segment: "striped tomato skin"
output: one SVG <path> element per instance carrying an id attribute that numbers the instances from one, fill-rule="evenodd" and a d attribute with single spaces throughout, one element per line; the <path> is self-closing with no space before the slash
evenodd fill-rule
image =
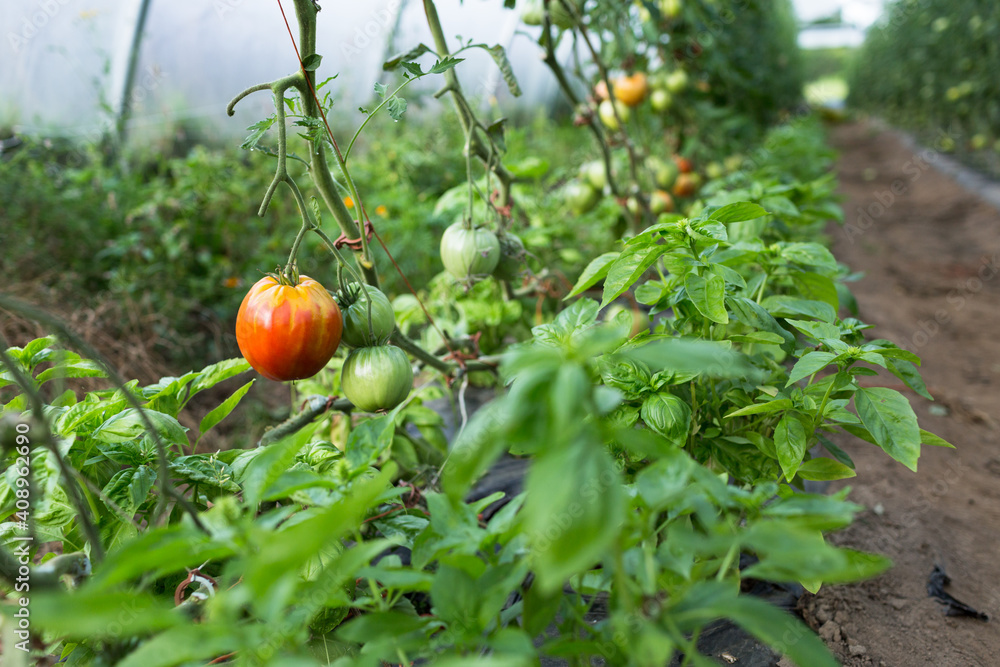
<path id="1" fill-rule="evenodd" d="M 253 368 L 266 378 L 276 381 L 287 381 L 308 378 L 319 372 L 336 352 L 342 336 L 343 324 L 341 311 L 328 292 L 320 283 L 303 274 L 295 286 L 280 284 L 274 277 L 268 276 L 257 282 L 248 292 L 241 305 L 237 316 L 236 335 L 240 351 Z"/>

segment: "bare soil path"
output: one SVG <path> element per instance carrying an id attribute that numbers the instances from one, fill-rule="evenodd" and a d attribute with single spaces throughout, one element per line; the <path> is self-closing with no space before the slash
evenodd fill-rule
<path id="1" fill-rule="evenodd" d="M 861 441 L 844 442 L 859 471 L 850 498 L 869 508 L 853 526 L 832 538 L 843 546 L 883 553 L 893 559 L 895 566 L 883 576 L 860 585 L 828 587 L 800 602 L 804 615 L 848 667 L 1000 667 L 1000 212 L 933 167 L 940 158 L 932 150 L 911 152 L 896 134 L 862 123 L 836 126 L 830 139 L 841 152 L 839 168 L 847 224 L 830 228 L 835 256 L 865 277 L 852 285 L 864 321 L 874 324 L 870 338 L 887 338 L 923 357 L 922 373 L 935 403 L 907 391 L 923 427 L 957 445 L 955 450 L 925 446 L 916 475 Z M 936 564 L 943 566 L 953 581 L 946 591 L 990 616 L 990 621 L 944 615 L 944 607 L 927 595 L 927 579 Z M 877 379 L 902 391 L 894 377 Z"/>

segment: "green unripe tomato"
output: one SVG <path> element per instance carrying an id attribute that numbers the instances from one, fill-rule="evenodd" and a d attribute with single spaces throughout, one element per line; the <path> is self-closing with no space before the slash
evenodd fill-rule
<path id="1" fill-rule="evenodd" d="M 620 127 L 618 120 L 620 117 L 622 123 L 627 123 L 630 117 L 630 110 L 626 105 L 618 101 L 603 100 L 598 107 L 598 114 L 601 121 L 610 131 L 617 131 Z"/>
<path id="2" fill-rule="evenodd" d="M 681 0 L 660 0 L 659 5 L 660 12 L 665 16 L 672 19 L 677 17 L 680 13 L 682 8 L 681 4 Z"/>
<path id="3" fill-rule="evenodd" d="M 527 3 L 521 15 L 521 19 L 526 25 L 533 26 L 539 26 L 543 24 L 544 17 L 542 4 L 540 0 Z"/>
<path id="4" fill-rule="evenodd" d="M 341 386 L 345 396 L 361 411 L 370 412 L 393 409 L 405 400 L 413 386 L 413 372 L 408 358 L 400 348 L 390 345 L 357 348 L 351 352 L 345 361 L 342 369 Z"/>
<path id="5" fill-rule="evenodd" d="M 658 157 L 653 156 L 646 159 L 646 167 L 652 174 L 655 182 L 657 186 L 664 189 L 668 189 L 672 188 L 677 179 L 680 170 L 674 161 L 665 161 Z"/>
<path id="6" fill-rule="evenodd" d="M 670 73 L 666 78 L 665 83 L 668 91 L 675 94 L 679 93 L 687 87 L 688 81 L 688 77 L 685 71 L 681 69 L 677 69 Z"/>
<path id="7" fill-rule="evenodd" d="M 655 112 L 662 113 L 668 110 L 672 104 L 673 99 L 669 91 L 664 88 L 655 88 L 651 94 L 650 99 L 650 104 Z"/>
<path id="8" fill-rule="evenodd" d="M 717 179 L 722 177 L 725 173 L 724 167 L 719 162 L 711 162 L 706 167 L 705 172 L 707 177 L 711 179 Z"/>
<path id="9" fill-rule="evenodd" d="M 626 208 L 631 215 L 636 216 L 640 214 L 642 210 L 638 198 L 635 196 L 629 196 L 626 201 Z"/>
<path id="10" fill-rule="evenodd" d="M 739 170 L 743 164 L 744 158 L 741 154 L 735 154 L 728 157 L 724 160 L 724 165 L 727 171 L 731 173 Z"/>
<path id="11" fill-rule="evenodd" d="M 526 254 L 525 247 L 522 240 L 517 236 L 508 232 L 499 237 L 501 252 L 499 261 L 493 275 L 500 280 L 512 281 L 518 278 L 525 270 L 524 262 Z"/>
<path id="12" fill-rule="evenodd" d="M 674 211 L 675 207 L 675 202 L 669 193 L 663 190 L 656 190 L 650 197 L 650 207 L 651 213 L 657 216 L 661 214 Z"/>
<path id="13" fill-rule="evenodd" d="M 337 298 L 342 310 L 344 323 L 343 328 L 342 342 L 352 347 L 364 347 L 384 344 L 390 337 L 395 327 L 394 311 L 391 304 L 385 294 L 373 286 L 367 285 L 366 289 L 371 299 L 371 330 L 369 330 L 368 311 L 368 299 L 358 283 L 350 283 Z"/>
<path id="14" fill-rule="evenodd" d="M 495 233 L 485 229 L 466 229 L 460 220 L 448 227 L 442 236 L 440 250 L 444 266 L 450 273 L 461 280 L 469 279 L 474 276 L 491 274 L 496 267 L 500 257 L 500 245 Z"/>
<path id="15" fill-rule="evenodd" d="M 603 191 L 608 183 L 604 162 L 599 160 L 595 160 L 584 163 L 580 168 L 579 173 L 580 178 L 587 184 L 599 191 Z"/>
<path id="16" fill-rule="evenodd" d="M 585 213 L 593 209 L 601 199 L 601 193 L 586 183 L 575 179 L 566 183 L 563 187 L 562 194 L 566 203 L 574 213 L 579 214 Z"/>

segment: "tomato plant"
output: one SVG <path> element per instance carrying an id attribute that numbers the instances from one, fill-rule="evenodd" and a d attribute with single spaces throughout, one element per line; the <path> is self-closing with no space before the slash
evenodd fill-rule
<path id="1" fill-rule="evenodd" d="M 292 285 L 284 277 L 267 276 L 258 281 L 248 292 L 241 305 L 236 319 L 236 337 L 241 352 L 253 368 L 269 379 L 277 381 L 297 380 L 313 376 L 327 364 L 335 352 L 341 340 L 343 325 L 341 311 L 325 288 L 315 280 L 303 275 Z"/>
<path id="2" fill-rule="evenodd" d="M 570 157 L 521 150 L 506 121 L 481 118 L 454 71 L 470 49 L 488 50 L 511 94 L 520 88 L 502 47 L 463 41 L 452 51 L 434 1 L 422 3 L 431 38 L 383 64 L 385 76 L 349 141 L 337 141 L 342 120 L 326 117 L 335 99 L 317 79 L 317 3 L 295 0 L 300 66 L 288 76 L 249 88 L 232 101 L 266 89 L 274 98 L 274 115 L 254 125 L 245 145 L 278 158 L 260 212 L 282 193 L 302 216 L 283 272 L 254 286 L 239 314 L 237 334 L 246 357 L 145 385 L 115 377 L 82 397 L 59 384 L 66 378 L 100 378 L 108 367 L 43 338 L 2 353 L 3 415 L 30 411 L 41 439 L 27 449 L 31 482 L 0 476 L 0 512 L 18 520 L 20 488 L 36 489 L 31 529 L 65 554 L 31 566 L 41 588 L 31 610 L 47 655 L 63 653 L 78 664 L 172 665 L 238 662 L 336 665 L 421 662 L 531 664 L 550 654 L 581 664 L 661 665 L 677 655 L 703 663 L 695 638 L 714 621 L 727 618 L 802 665 L 834 665 L 820 639 L 794 617 L 741 590 L 747 578 L 818 586 L 875 577 L 889 562 L 828 543 L 825 534 L 848 525 L 859 510 L 845 496 L 805 494 L 805 482 L 851 478 L 859 472 L 838 439 L 859 437 L 914 470 L 924 445 L 949 446 L 922 428 L 903 393 L 859 380 L 883 370 L 926 399 L 917 356 L 885 340 L 866 340 L 839 263 L 822 243 L 826 223 L 842 217 L 821 128 L 807 119 L 767 130 L 797 88 L 787 3 L 543 1 L 524 13 L 574 114 Z M 395 169 L 362 170 L 361 133 L 377 131 L 382 113 L 401 120 L 404 88 L 424 76 L 441 77 L 454 103 L 452 158 L 419 156 L 438 227 L 443 273 L 387 300 L 381 268 L 402 263 L 381 249 L 398 221 L 364 204 L 366 180 L 384 184 Z M 200 419 L 180 418 L 192 396 L 258 366 L 280 380 L 307 372 L 290 362 L 305 349 L 319 370 L 330 360 L 332 332 L 355 348 L 295 390 L 292 414 L 243 447 L 219 452 L 198 441 L 237 407 L 251 383 L 236 390 Z M 527 468 L 515 494 L 472 495 L 478 480 L 507 453 Z M 325 288 L 295 272 L 299 262 L 315 262 L 337 277 L 344 322 Z M 568 71 L 553 54 L 561 38 L 585 46 L 589 62 Z M 468 395 L 484 388 L 496 396 L 474 411 Z M 0 557 L 0 580 L 11 584 L 10 559 Z M 433 248 L 414 243 L 407 254 L 433 256 Z M 286 164 L 294 155 L 309 166 L 298 173 Z M 334 240 L 323 227 L 331 217 L 341 232 Z M 87 583 L 66 590 L 60 577 Z M 199 440 L 181 424 L 199 424 Z M 123 622 L 122 604 L 137 612 Z"/>

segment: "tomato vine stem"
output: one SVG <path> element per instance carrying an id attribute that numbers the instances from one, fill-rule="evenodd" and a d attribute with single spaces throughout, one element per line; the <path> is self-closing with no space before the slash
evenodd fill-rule
<path id="1" fill-rule="evenodd" d="M 451 95 L 458 117 L 470 147 L 470 155 L 473 151 L 481 161 L 496 174 L 500 183 L 500 192 L 499 203 L 502 208 L 510 204 L 511 186 L 515 178 L 501 163 L 492 164 L 491 150 L 495 151 L 496 147 L 487 129 L 478 119 L 464 94 L 456 73 L 453 67 L 444 73 L 446 84 L 434 97 L 439 97 L 447 92 Z M 437 10 L 432 0 L 423 0 L 426 19 L 434 41 L 437 56 L 441 59 L 451 56 Z M 488 150 L 478 132 L 482 132 L 493 146 Z"/>
<path id="2" fill-rule="evenodd" d="M 617 104 L 615 104 L 614 87 L 609 70 L 598 50 L 594 47 L 588 31 L 581 21 L 581 17 L 578 10 L 565 0 L 544 0 L 548 2 L 553 1 L 562 3 L 573 15 L 580 35 L 584 41 L 595 65 L 597 65 L 601 78 L 606 84 L 609 98 L 612 102 L 611 106 L 619 128 L 624 128 L 625 124 L 622 120 Z M 629 157 L 630 172 L 633 183 L 638 183 L 638 161 L 635 147 L 628 134 L 623 132 L 623 144 Z M 651 221 L 653 217 L 650 207 L 649 200 L 640 190 L 632 193 L 640 205 L 644 219 Z M 632 216 L 633 229 L 637 232 L 642 230 L 637 216 Z"/>

